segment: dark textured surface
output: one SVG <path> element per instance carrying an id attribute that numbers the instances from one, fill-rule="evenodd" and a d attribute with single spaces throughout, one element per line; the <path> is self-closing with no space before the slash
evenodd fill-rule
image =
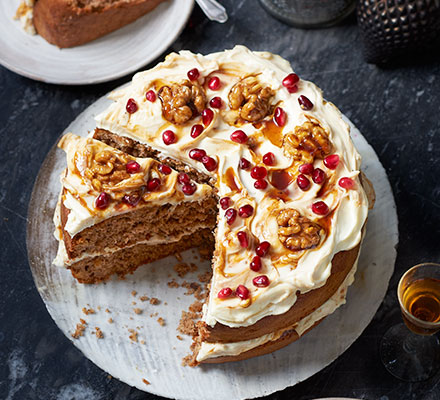
<path id="1" fill-rule="evenodd" d="M 269 50 L 289 59 L 302 78 L 312 80 L 324 90 L 325 97 L 336 104 L 353 121 L 376 151 L 388 174 L 396 199 L 399 220 L 400 242 L 395 272 L 386 297 L 373 321 L 358 340 L 340 357 L 328 367 L 306 381 L 269 397 L 273 399 L 309 399 L 332 396 L 341 396 L 368 399 L 428 400 L 440 398 L 440 372 L 427 382 L 410 384 L 399 381 L 388 374 L 380 362 L 378 348 L 382 336 L 389 327 L 401 320 L 395 293 L 399 276 L 412 265 L 425 261 L 440 261 L 440 117 L 440 59 L 429 58 L 386 70 L 365 63 L 362 56 L 358 29 L 352 19 L 341 26 L 323 30 L 303 31 L 286 26 L 266 14 L 255 0 L 239 1 L 223 1 L 229 12 L 230 20 L 224 25 L 208 22 L 196 7 L 189 25 L 170 50 L 189 49 L 196 52 L 209 53 L 243 43 L 254 50 Z M 34 286 L 27 260 L 25 242 L 27 207 L 34 181 L 44 157 L 65 127 L 83 110 L 101 96 L 130 78 L 95 86 L 81 87 L 52 86 L 26 79 L 0 67 L 0 144 L 0 221 L 1 225 L 0 256 L 0 399 L 152 399 L 156 397 L 134 389 L 108 376 L 84 357 L 63 335 L 49 316 Z"/>

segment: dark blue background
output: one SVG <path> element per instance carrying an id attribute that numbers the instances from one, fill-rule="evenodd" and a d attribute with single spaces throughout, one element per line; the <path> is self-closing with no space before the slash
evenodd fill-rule
<path id="1" fill-rule="evenodd" d="M 341 396 L 369 399 L 427 400 L 440 398 L 440 373 L 427 382 L 411 384 L 399 381 L 388 374 L 380 362 L 378 348 L 382 336 L 389 327 L 401 320 L 395 294 L 399 276 L 412 265 L 425 261 L 440 261 L 440 117 L 440 62 L 437 56 L 417 57 L 408 56 L 400 66 L 383 69 L 364 63 L 359 33 L 354 17 L 337 27 L 323 30 L 298 30 L 285 25 L 267 15 L 256 0 L 224 0 L 230 19 L 225 25 L 209 22 L 196 7 L 187 27 L 169 51 L 184 49 L 207 53 L 243 44 L 254 50 L 266 50 L 277 53 L 291 61 L 294 69 L 302 78 L 313 81 L 324 90 L 325 97 L 336 104 L 359 129 L 376 151 L 388 174 L 396 199 L 399 221 L 400 240 L 395 272 L 385 299 L 374 319 L 359 339 L 340 357 L 328 367 L 301 384 L 272 395 L 269 399 L 310 399 L 318 397 Z M 113 379 L 86 359 L 59 330 L 48 314 L 34 286 L 27 259 L 25 240 L 27 209 L 34 180 L 47 153 L 65 127 L 84 109 L 113 88 L 129 80 L 131 76 L 105 84 L 74 87 L 50 85 L 29 80 L 0 67 L 0 293 L 0 399 L 152 399 L 157 397 L 141 392 Z"/>

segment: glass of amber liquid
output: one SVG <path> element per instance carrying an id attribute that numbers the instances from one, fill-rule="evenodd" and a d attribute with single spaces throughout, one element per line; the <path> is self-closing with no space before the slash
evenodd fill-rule
<path id="1" fill-rule="evenodd" d="M 424 263 L 415 266 L 408 270 L 400 280 L 397 291 L 398 298 L 404 323 L 393 326 L 387 331 L 382 340 L 380 350 L 382 362 L 388 371 L 396 377 L 405 381 L 415 382 L 428 379 L 437 372 L 440 367 L 440 344 L 438 339 L 434 334 L 440 330 L 440 264 L 432 263 Z"/>

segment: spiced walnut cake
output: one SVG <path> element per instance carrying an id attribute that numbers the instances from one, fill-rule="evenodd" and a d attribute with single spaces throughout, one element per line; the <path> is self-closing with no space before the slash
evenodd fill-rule
<path id="1" fill-rule="evenodd" d="M 68 166 L 62 177 L 63 188 L 56 217 L 57 234 L 60 244 L 56 263 L 68 267 L 80 282 L 97 283 L 116 273 L 122 276 L 142 264 L 190 247 L 216 243 L 212 259 L 213 276 L 209 295 L 194 339 L 192 364 L 240 360 L 274 351 L 297 339 L 345 302 L 347 288 L 353 281 L 366 220 L 374 194 L 368 181 L 360 172 L 361 159 L 350 138 L 350 128 L 334 105 L 323 100 L 321 91 L 312 83 L 299 79 L 286 60 L 267 52 L 252 52 L 241 45 L 233 49 L 204 56 L 185 51 L 171 54 L 153 69 L 135 75 L 130 85 L 111 93 L 112 105 L 96 118 L 97 128 L 88 139 L 69 135 L 59 144 L 67 153 Z"/>

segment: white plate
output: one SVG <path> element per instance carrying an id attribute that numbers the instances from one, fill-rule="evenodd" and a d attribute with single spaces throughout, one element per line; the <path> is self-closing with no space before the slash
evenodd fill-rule
<path id="1" fill-rule="evenodd" d="M 19 74 L 29 78 L 50 83 L 73 85 L 98 83 L 115 79 L 137 70 L 161 55 L 178 36 L 184 27 L 194 5 L 194 0 L 168 0 L 161 4 L 154 10 L 133 23 L 94 41 L 81 46 L 67 49 L 61 49 L 48 43 L 40 36 L 27 34 L 21 27 L 20 22 L 12 19 L 21 0 L 1 0 L 0 5 L 0 63 L 7 68 Z"/>
<path id="2" fill-rule="evenodd" d="M 175 289 L 166 286 L 177 260 L 171 257 L 138 269 L 135 274 L 122 281 L 115 280 L 99 285 L 79 285 L 67 270 L 55 268 L 51 263 L 56 253 L 56 242 L 53 237 L 52 215 L 60 188 L 59 175 L 66 163 L 64 153 L 60 150 L 52 149 L 45 161 L 37 179 L 30 204 L 27 240 L 30 263 L 37 287 L 52 317 L 63 332 L 88 358 L 111 375 L 132 386 L 165 397 L 181 399 L 228 400 L 259 397 L 280 390 L 304 380 L 324 368 L 346 350 L 362 332 L 372 319 L 383 299 L 394 267 L 398 237 L 396 209 L 391 189 L 385 172 L 372 148 L 352 125 L 352 137 L 363 158 L 363 169 L 375 186 L 377 202 L 370 215 L 355 282 L 349 289 L 347 303 L 300 340 L 274 353 L 245 361 L 218 365 L 203 365 L 197 368 L 181 367 L 181 360 L 189 351 L 190 340 L 179 341 L 175 336 L 181 313 L 195 300 L 192 296 L 185 296 L 183 288 Z M 94 116 L 109 105 L 107 98 L 101 98 L 81 114 L 66 130 L 83 135 L 94 128 Z M 88 325 L 85 336 L 73 341 L 70 336 L 80 318 L 86 319 Z M 158 298 L 163 302 L 156 307 L 138 300 L 144 294 Z M 139 340 L 145 340 L 145 344 L 131 342 L 128 329 L 139 327 Z M 200 271 L 184 278 L 190 282 L 196 279 L 197 274 L 209 269 L 209 263 L 196 262 Z M 80 310 L 88 304 L 96 310 L 99 305 L 102 311 L 86 316 Z M 104 332 L 104 339 L 98 339 L 90 332 L 97 326 Z M 167 324 L 162 328 L 155 319 L 161 315 Z M 184 254 L 185 260 L 191 261 L 195 256 L 189 251 Z M 132 310 L 136 307 L 143 308 L 143 313 L 139 315 Z M 157 311 L 159 315 L 153 319 L 149 315 Z M 115 320 L 113 324 L 108 323 L 109 316 Z M 130 294 L 133 290 L 137 291 L 136 298 Z M 111 314 L 104 312 L 107 307 L 111 310 Z M 146 386 L 142 379 L 152 383 Z"/>

